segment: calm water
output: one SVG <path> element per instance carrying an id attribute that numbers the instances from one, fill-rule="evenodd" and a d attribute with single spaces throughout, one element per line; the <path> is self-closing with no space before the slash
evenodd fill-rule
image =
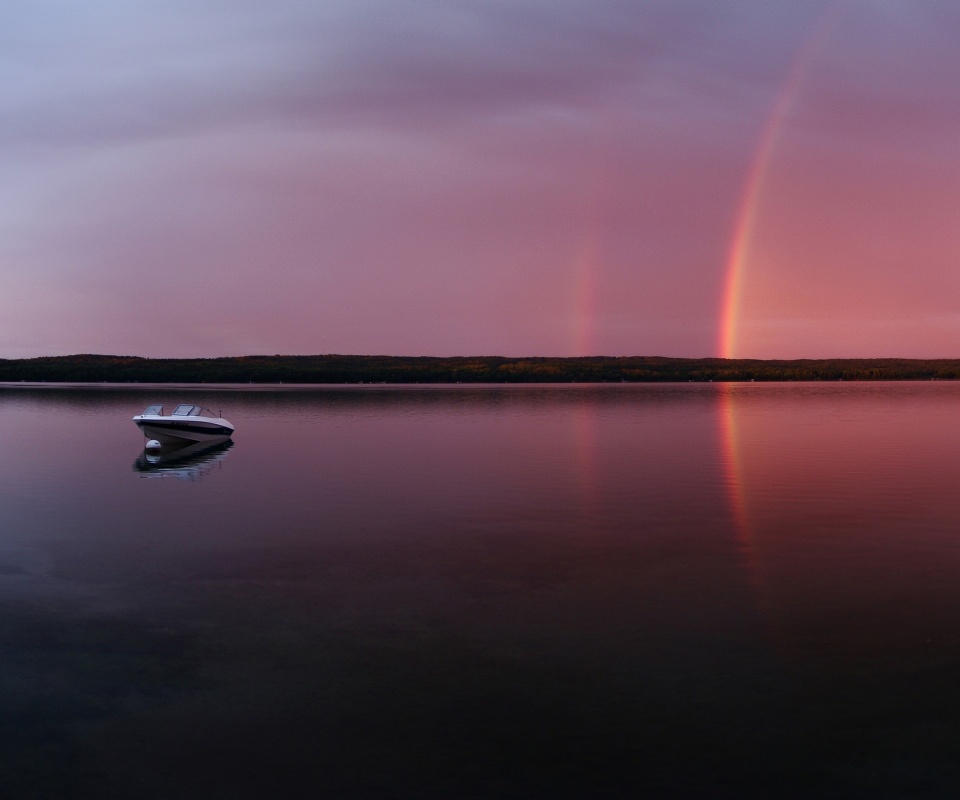
<path id="1" fill-rule="evenodd" d="M 960 780 L 960 384 L 836 384 L 549 387 L 350 388 L 319 390 L 0 389 L 0 796 L 40 798 L 513 798 L 956 797 Z M 149 403 L 184 399 L 221 410 L 239 429 L 232 446 L 195 458 L 148 463 L 131 417 Z"/>

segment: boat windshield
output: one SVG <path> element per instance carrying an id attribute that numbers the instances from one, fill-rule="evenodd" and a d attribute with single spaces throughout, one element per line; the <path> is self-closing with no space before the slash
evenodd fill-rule
<path id="1" fill-rule="evenodd" d="M 144 415 L 155 415 L 159 416 L 162 415 L 163 408 L 163 404 L 153 404 L 155 405 L 150 405 L 141 413 Z"/>
<path id="2" fill-rule="evenodd" d="M 218 415 L 211 411 L 202 407 L 189 404 L 181 404 L 176 407 L 172 413 L 172 415 L 179 416 L 199 416 L 216 417 Z"/>

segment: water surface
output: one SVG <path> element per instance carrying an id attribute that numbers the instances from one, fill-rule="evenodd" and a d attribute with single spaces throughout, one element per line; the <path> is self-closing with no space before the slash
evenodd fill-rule
<path id="1" fill-rule="evenodd" d="M 957 492 L 960 384 L 855 384 L 280 388 L 0 388 L 0 789 L 5 797 L 310 798 L 948 797 L 960 791 L 960 631 L 960 503 Z M 220 409 L 238 428 L 231 447 L 151 464 L 131 417 L 149 403 L 182 400 Z"/>

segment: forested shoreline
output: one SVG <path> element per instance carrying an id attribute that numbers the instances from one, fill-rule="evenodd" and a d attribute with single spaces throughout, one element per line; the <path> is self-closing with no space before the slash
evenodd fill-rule
<path id="1" fill-rule="evenodd" d="M 285 356 L 281 355 L 190 359 L 156 359 L 137 356 L 81 355 L 0 360 L 0 382 L 72 382 L 249 383 L 500 383 L 782 381 L 849 380 L 951 380 L 960 378 L 960 359 L 917 360 L 905 359 L 750 360 L 744 359 L 646 357 L 422 357 L 342 355 Z"/>

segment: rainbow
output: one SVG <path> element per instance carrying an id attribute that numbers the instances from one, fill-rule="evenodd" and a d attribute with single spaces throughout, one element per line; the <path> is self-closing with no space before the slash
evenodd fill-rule
<path id="1" fill-rule="evenodd" d="M 573 353 L 577 356 L 597 355 L 597 333 L 596 326 L 598 302 L 598 280 L 603 267 L 603 255 L 601 237 L 602 204 L 605 190 L 610 184 L 609 156 L 601 152 L 597 157 L 583 190 L 584 208 L 584 223 L 579 233 L 579 242 L 573 259 L 574 277 L 574 296 L 575 300 Z"/>
<path id="2" fill-rule="evenodd" d="M 577 276 L 576 294 L 577 306 L 575 317 L 576 325 L 574 353 L 578 356 L 596 355 L 596 339 L 595 322 L 597 314 L 596 285 L 598 273 L 601 267 L 601 258 L 596 236 L 586 235 L 576 258 Z"/>
<path id="3" fill-rule="evenodd" d="M 719 353 L 722 358 L 736 358 L 739 353 L 739 324 L 744 282 L 764 184 L 780 132 L 813 60 L 835 27 L 844 3 L 840 0 L 830 6 L 820 19 L 811 36 L 805 41 L 778 91 L 763 127 L 747 173 L 738 208 L 725 266 L 725 277 L 720 316 Z"/>

